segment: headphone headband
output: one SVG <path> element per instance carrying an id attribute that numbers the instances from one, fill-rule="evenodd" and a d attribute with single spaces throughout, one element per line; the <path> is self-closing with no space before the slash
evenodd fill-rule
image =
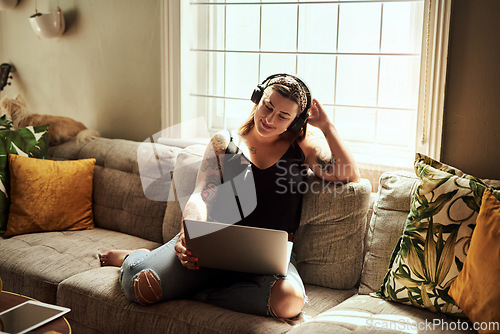
<path id="1" fill-rule="evenodd" d="M 309 115 L 308 111 L 311 107 L 312 103 L 311 93 L 306 83 L 298 77 L 294 75 L 283 73 L 278 73 L 267 77 L 262 83 L 257 85 L 252 94 L 251 99 L 255 104 L 259 104 L 260 101 L 266 88 L 273 84 L 279 84 L 295 89 L 294 85 L 291 81 L 285 80 L 290 77 L 294 80 L 298 87 L 301 98 L 299 105 L 302 111 L 294 120 L 287 130 L 296 133 L 300 131 L 304 125 Z M 278 78 L 284 78 L 281 80 Z"/>
<path id="2" fill-rule="evenodd" d="M 279 84 L 285 86 L 294 90 L 298 90 L 300 97 L 299 105 L 301 112 L 301 114 L 308 111 L 311 106 L 311 94 L 309 89 L 307 85 L 303 80 L 298 77 L 294 75 L 283 73 L 277 73 L 279 74 L 274 74 L 266 78 L 258 87 L 261 88 L 262 92 L 268 87 L 274 84 Z"/>

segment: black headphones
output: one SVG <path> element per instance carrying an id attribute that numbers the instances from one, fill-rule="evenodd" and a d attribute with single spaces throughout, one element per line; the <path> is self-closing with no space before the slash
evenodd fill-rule
<path id="1" fill-rule="evenodd" d="M 291 77 L 295 79 L 304 89 L 306 93 L 307 102 L 304 111 L 296 117 L 290 125 L 287 130 L 294 133 L 299 133 L 306 121 L 309 116 L 308 112 L 312 104 L 312 100 L 310 91 L 308 87 L 304 81 L 297 77 L 293 75 L 282 73 L 278 74 L 275 74 L 268 77 L 260 84 L 259 83 L 252 93 L 251 100 L 254 104 L 259 104 L 265 90 L 268 86 L 269 81 L 277 77 Z"/>

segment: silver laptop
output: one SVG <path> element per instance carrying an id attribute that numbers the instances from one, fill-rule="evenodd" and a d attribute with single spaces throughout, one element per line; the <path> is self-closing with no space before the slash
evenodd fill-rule
<path id="1" fill-rule="evenodd" d="M 184 227 L 187 248 L 198 258 L 199 266 L 219 269 L 262 274 L 271 274 L 286 275 L 291 254 L 293 243 L 288 241 L 288 233 L 284 231 L 202 221 L 184 220 Z"/>

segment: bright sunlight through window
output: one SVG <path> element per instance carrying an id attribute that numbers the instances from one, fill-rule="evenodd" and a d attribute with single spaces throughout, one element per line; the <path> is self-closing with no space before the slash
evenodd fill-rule
<path id="1" fill-rule="evenodd" d="M 312 1 L 221 0 L 217 1 L 182 1 L 181 57 L 183 73 L 181 113 L 190 112 L 192 117 L 206 117 L 211 133 L 224 129 L 235 129 L 248 117 L 253 105 L 249 99 L 255 85 L 271 74 L 284 72 L 297 74 L 307 82 L 314 96 L 327 110 L 330 117 L 359 162 L 372 165 L 411 167 L 415 152 L 423 22 L 424 0 L 338 1 Z"/>

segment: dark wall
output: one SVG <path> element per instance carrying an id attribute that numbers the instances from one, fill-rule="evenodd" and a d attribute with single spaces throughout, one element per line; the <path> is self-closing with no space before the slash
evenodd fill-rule
<path id="1" fill-rule="evenodd" d="M 442 151 L 441 160 L 445 163 L 456 167 L 469 174 L 482 178 L 500 179 L 500 18 L 500 0 L 454 0 L 452 6 L 444 117 Z"/>

